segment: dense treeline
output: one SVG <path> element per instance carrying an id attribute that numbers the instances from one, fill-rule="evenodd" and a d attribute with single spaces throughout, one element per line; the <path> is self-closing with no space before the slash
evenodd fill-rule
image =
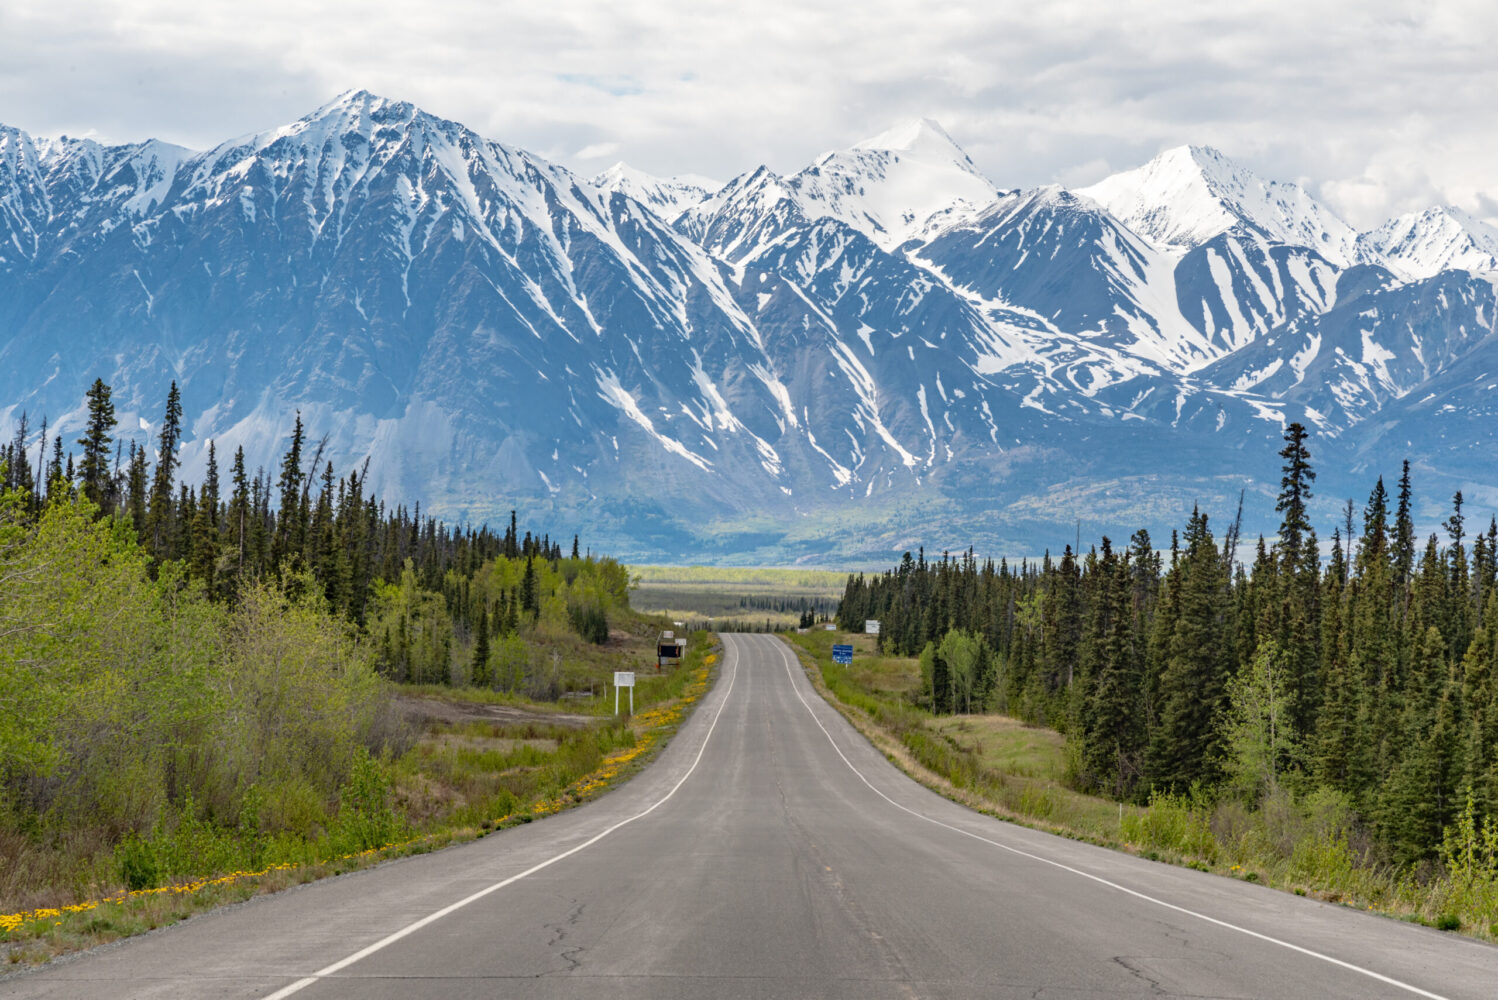
<path id="1" fill-rule="evenodd" d="M 794 613 L 802 617 L 810 615 L 813 621 L 819 618 L 831 618 L 836 612 L 839 599 L 832 597 L 790 597 L 763 595 L 746 595 L 739 598 L 739 608 L 747 610 L 774 611 L 780 613 Z"/>
<path id="2" fill-rule="evenodd" d="M 311 574 L 333 612 L 365 627 L 380 641 L 380 669 L 396 680 L 449 683 L 461 678 L 483 685 L 517 681 L 514 671 L 497 672 L 474 658 L 548 614 L 593 642 L 607 640 L 607 609 L 628 603 L 628 573 L 611 559 L 582 555 L 575 535 L 568 555 L 547 535 L 520 534 L 513 511 L 506 531 L 452 527 L 400 505 L 391 511 L 368 491 L 368 465 L 340 476 L 323 456 L 324 443 L 311 443 L 299 415 L 274 478 L 263 469 L 248 472 L 242 447 L 230 458 L 226 480 L 213 442 L 209 443 L 206 473 L 197 487 L 178 479 L 183 414 L 176 384 L 172 383 L 154 442 L 119 439 L 110 387 L 98 379 L 87 394 L 88 416 L 77 459 L 59 434 L 48 439 L 44 420 L 35 450 L 27 448 L 32 433 L 23 413 L 14 439 L 0 448 L 0 488 L 20 494 L 22 513 L 34 519 L 47 505 L 82 496 L 95 506 L 99 517 L 127 521 L 155 569 L 174 562 L 211 597 L 231 601 L 247 582 Z"/>
<path id="3" fill-rule="evenodd" d="M 1247 800 L 1324 790 L 1344 796 L 1396 861 L 1432 859 L 1470 801 L 1476 823 L 1498 828 L 1498 520 L 1470 533 L 1459 492 L 1440 536 L 1416 542 L 1408 461 L 1392 497 L 1380 478 L 1360 514 L 1350 500 L 1324 559 L 1307 511 L 1315 478 L 1303 426 L 1292 423 L 1286 433 L 1278 538 L 1259 541 L 1251 567 L 1237 563 L 1240 515 L 1218 540 L 1199 509 L 1159 553 L 1144 530 L 1120 548 L 1107 538 L 1079 558 L 1068 545 L 1060 558 L 1014 567 L 965 555 L 926 561 L 923 553 L 878 576 L 850 576 L 837 617 L 841 628 L 861 630 L 864 619 L 881 619 L 881 649 L 922 658 L 922 703 L 936 712 L 1004 711 L 1065 731 L 1077 786 L 1139 801 L 1156 792 L 1238 795 Z"/>
<path id="4" fill-rule="evenodd" d="M 11 900 L 61 885 L 105 884 L 116 875 L 133 885 L 260 862 L 271 844 L 283 859 L 316 838 L 353 851 L 387 840 L 395 822 L 389 797 L 392 760 L 412 744 L 389 680 L 486 686 L 554 698 L 562 693 L 558 659 L 541 648 L 572 631 L 595 643 L 607 640 L 609 611 L 627 607 L 628 575 L 619 564 L 519 530 L 514 513 L 506 530 L 452 528 L 400 506 L 389 511 L 368 492 L 366 468 L 340 477 L 308 438 L 298 416 L 277 476 L 247 469 L 240 449 L 224 481 L 211 443 L 203 482 L 181 482 L 177 458 L 183 417 L 175 384 L 154 442 L 119 441 L 108 386 L 98 380 L 88 394 L 88 422 L 74 455 L 57 434 L 37 448 L 24 416 L 14 439 L 0 448 L 0 859 L 0 898 Z"/>

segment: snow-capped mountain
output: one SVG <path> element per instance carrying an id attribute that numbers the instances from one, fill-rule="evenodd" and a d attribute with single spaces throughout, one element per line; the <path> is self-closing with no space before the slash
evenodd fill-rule
<path id="1" fill-rule="evenodd" d="M 609 192 L 618 192 L 646 206 L 663 219 L 672 220 L 685 209 L 700 202 L 722 187 L 721 183 L 697 175 L 687 174 L 665 178 L 657 177 L 631 167 L 621 161 L 590 179 L 594 186 Z"/>
<path id="2" fill-rule="evenodd" d="M 1055 187 L 1012 193 L 972 220 L 949 227 L 913 252 L 913 258 L 937 270 L 956 286 L 986 302 L 997 319 L 1007 309 L 1020 314 L 1010 322 L 1035 329 L 1034 349 L 1044 351 L 1048 342 L 1078 334 L 1092 344 L 1119 352 L 1125 370 L 1130 357 L 1164 370 L 1187 370 L 1216 356 L 1207 340 L 1181 318 L 1176 306 L 1170 261 L 1088 199 Z"/>
<path id="3" fill-rule="evenodd" d="M 1000 193 L 938 124 L 926 118 L 899 124 L 844 151 L 827 152 L 788 181 L 805 205 L 815 206 L 808 214 L 832 216 L 861 231 L 886 251 L 970 217 L 993 203 Z"/>
<path id="4" fill-rule="evenodd" d="M 1200 373 L 1205 381 L 1279 400 L 1294 400 L 1306 408 L 1313 425 L 1330 434 L 1341 434 L 1378 415 L 1384 405 L 1407 396 L 1474 353 L 1485 355 L 1492 351 L 1498 305 L 1498 292 L 1491 281 L 1461 271 L 1448 271 L 1433 279 L 1403 285 L 1376 268 L 1344 273 L 1336 291 L 1337 304 L 1314 321 L 1286 325 Z"/>
<path id="5" fill-rule="evenodd" d="M 1490 225 L 1455 207 L 1443 206 L 1401 216 L 1360 237 L 1360 244 L 1388 262 L 1389 266 L 1410 277 L 1427 278 L 1449 269 L 1486 272 L 1498 271 L 1498 227 Z"/>
<path id="6" fill-rule="evenodd" d="M 1233 230 L 1257 233 L 1274 243 L 1311 248 L 1337 266 L 1346 267 L 1356 259 L 1357 232 L 1295 183 L 1265 182 L 1212 147 L 1182 146 L 1164 151 L 1142 167 L 1115 174 L 1078 192 L 1093 199 L 1146 240 L 1161 249 L 1183 253 Z"/>
<path id="7" fill-rule="evenodd" d="M 1492 228 L 1444 209 L 1359 236 L 1297 186 L 1263 181 L 1214 151 L 1188 146 L 1080 192 L 998 188 L 933 121 L 912 121 L 783 176 L 761 166 L 721 186 L 692 177 L 658 179 L 619 164 L 592 179 L 399 101 L 350 92 L 296 122 L 195 152 L 157 142 L 111 146 L 0 129 L 0 435 L 12 435 L 22 413 L 76 438 L 85 388 L 98 376 L 112 384 L 125 440 L 157 418 L 170 380 L 183 387 L 188 473 L 200 466 L 208 439 L 271 469 L 298 408 L 339 471 L 368 459 L 381 492 L 450 519 L 493 519 L 519 504 L 626 557 L 875 563 L 919 543 L 1035 553 L 1079 517 L 1119 538 L 1141 525 L 1165 531 L 1193 501 L 1221 510 L 1244 489 L 1272 496 L 1282 424 L 1298 419 L 1319 430 L 1313 449 L 1327 498 L 1367 487 L 1360 475 L 1397 446 L 1423 448 L 1420 467 L 1479 494 L 1498 478 L 1470 459 L 1448 469 L 1440 456 L 1497 444 L 1484 387 L 1498 374 Z"/>
<path id="8" fill-rule="evenodd" d="M 908 242 L 965 221 L 996 202 L 1000 193 L 937 123 L 922 119 L 899 124 L 846 150 L 827 152 L 793 175 L 782 178 L 763 167 L 733 180 L 714 196 L 693 206 L 678 221 L 678 227 L 722 255 L 742 260 L 773 241 L 786 227 L 830 217 L 864 234 L 883 250 L 892 251 Z M 724 240 L 723 232 L 733 232 L 733 240 Z"/>

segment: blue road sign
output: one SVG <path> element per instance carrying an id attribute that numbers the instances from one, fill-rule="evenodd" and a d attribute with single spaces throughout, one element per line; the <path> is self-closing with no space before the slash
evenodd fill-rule
<path id="1" fill-rule="evenodd" d="M 853 656 L 853 646 L 850 644 L 833 644 L 833 658 L 835 663 L 844 664 L 851 664 Z"/>

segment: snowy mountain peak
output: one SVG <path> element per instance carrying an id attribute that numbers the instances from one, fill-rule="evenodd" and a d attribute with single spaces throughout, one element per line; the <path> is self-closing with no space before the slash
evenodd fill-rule
<path id="1" fill-rule="evenodd" d="M 1357 258 L 1355 231 L 1296 184 L 1265 180 L 1210 146 L 1183 145 L 1166 150 L 1139 168 L 1115 174 L 1079 191 L 1094 200 L 1159 249 L 1179 255 L 1233 229 L 1257 234 L 1270 242 L 1309 247 L 1337 265 L 1345 266 Z"/>
<path id="2" fill-rule="evenodd" d="M 699 203 L 723 187 L 721 182 L 696 175 L 686 174 L 663 178 L 638 170 L 620 161 L 593 177 L 589 183 L 607 192 L 621 193 L 648 206 L 661 217 L 669 221 L 686 209 Z"/>
<path id="3" fill-rule="evenodd" d="M 900 123 L 845 150 L 827 153 L 786 181 L 808 218 L 833 217 L 859 230 L 887 251 L 911 241 L 928 239 L 937 230 L 971 218 L 994 203 L 1000 193 L 938 123 L 922 118 Z"/>
<path id="4" fill-rule="evenodd" d="M 419 119 L 452 127 L 453 123 L 444 122 L 422 111 L 411 103 L 382 97 L 365 90 L 350 90 L 295 122 L 266 133 L 277 137 L 305 135 L 318 140 L 327 135 L 359 132 L 369 136 L 377 125 L 409 125 Z"/>
<path id="5" fill-rule="evenodd" d="M 1347 229 L 1294 185 L 1272 185 L 1210 147 L 1182 146 L 1089 189 L 998 192 L 937 123 L 916 118 L 784 176 L 761 166 L 722 186 L 694 177 L 659 178 L 619 163 L 591 179 L 403 102 L 353 89 L 299 120 L 195 154 L 157 141 L 113 146 L 85 138 L 43 138 L 0 126 L 0 440 L 12 440 L 22 411 L 72 440 L 92 378 L 111 383 L 123 433 L 154 417 L 171 380 L 193 418 L 184 453 L 186 475 L 201 476 L 206 441 L 271 468 L 295 410 L 328 441 L 327 457 L 344 472 L 372 457 L 371 489 L 465 524 L 499 519 L 514 504 L 653 562 L 685 550 L 727 560 L 849 559 L 976 530 L 990 551 L 1036 551 L 1035 534 L 1072 530 L 1076 513 L 1132 529 L 1179 498 L 1231 504 L 1243 487 L 1275 489 L 1275 444 L 1290 419 L 1315 427 L 1328 496 L 1352 495 L 1334 470 L 1410 454 L 1455 471 L 1431 490 L 1496 491 L 1493 328 L 1498 309 L 1498 231 L 1449 207 L 1393 221 L 1354 245 L 1358 260 L 1400 260 L 1401 270 L 1336 265 Z M 892 528 L 882 518 L 891 508 L 917 512 Z"/>
<path id="6" fill-rule="evenodd" d="M 929 118 L 916 118 L 894 124 L 886 130 L 854 144 L 853 149 L 882 150 L 920 155 L 927 158 L 946 158 L 971 163 L 966 154 L 939 123 Z"/>
<path id="7" fill-rule="evenodd" d="M 1414 278 L 1428 278 L 1445 270 L 1455 268 L 1477 271 L 1498 271 L 1498 229 L 1454 206 L 1441 206 L 1395 218 L 1363 236 L 1360 243 L 1386 259 L 1396 269 Z"/>
<path id="8" fill-rule="evenodd" d="M 381 96 L 364 89 L 352 89 L 342 93 L 326 104 L 307 115 L 302 120 L 316 119 L 353 113 L 373 113 L 388 109 L 413 112 L 417 109 L 410 102 Z"/>

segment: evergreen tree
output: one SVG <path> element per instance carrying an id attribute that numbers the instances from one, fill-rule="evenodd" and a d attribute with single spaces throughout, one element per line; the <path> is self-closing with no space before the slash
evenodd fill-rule
<path id="1" fill-rule="evenodd" d="M 191 527 L 191 575 L 204 582 L 211 593 L 215 590 L 220 539 L 219 514 L 219 476 L 214 442 L 210 440 L 207 469 L 201 493 L 198 497 Z"/>
<path id="2" fill-rule="evenodd" d="M 126 477 L 127 491 L 126 508 L 132 524 L 138 536 L 144 537 L 148 520 L 147 499 L 148 470 L 145 449 L 139 447 L 132 441 Z"/>
<path id="3" fill-rule="evenodd" d="M 1182 793 L 1198 782 L 1209 784 L 1218 779 L 1221 739 L 1216 723 L 1223 706 L 1225 686 L 1233 654 L 1225 568 L 1216 549 L 1206 515 L 1194 509 L 1187 531 L 1185 552 L 1178 567 L 1179 606 L 1160 676 L 1160 716 L 1148 749 L 1147 769 L 1154 787 Z"/>
<path id="4" fill-rule="evenodd" d="M 246 571 L 246 561 L 252 511 L 249 480 L 246 472 L 243 447 L 239 446 L 236 450 L 231 477 L 233 489 L 228 507 L 226 529 L 234 560 L 234 572 L 236 579 L 243 577 Z"/>
<path id="5" fill-rule="evenodd" d="M 488 688 L 491 683 L 491 670 L 490 665 L 491 651 L 489 635 L 489 619 L 487 607 L 481 610 L 475 633 L 475 640 L 472 660 L 471 679 L 473 685 Z"/>
<path id="6" fill-rule="evenodd" d="M 1415 551 L 1410 464 L 1407 458 L 1403 463 L 1399 482 L 1398 503 L 1395 523 L 1393 548 L 1394 580 L 1402 595 L 1409 587 L 1414 567 Z"/>
<path id="7" fill-rule="evenodd" d="M 1079 659 L 1082 625 L 1082 606 L 1080 590 L 1080 574 L 1070 545 L 1065 547 L 1061 563 L 1047 574 L 1049 586 L 1043 604 L 1043 677 L 1046 696 L 1053 696 L 1070 686 Z"/>
<path id="8" fill-rule="evenodd" d="M 47 468 L 45 479 L 47 500 L 48 504 L 68 501 L 71 493 L 71 476 L 66 474 L 60 436 L 54 436 L 52 460 Z M 66 464 L 71 467 L 71 457 Z"/>
<path id="9" fill-rule="evenodd" d="M 1307 431 L 1302 424 L 1294 422 L 1285 429 L 1285 447 L 1279 454 L 1284 461 L 1280 494 L 1275 511 L 1283 515 L 1278 544 L 1287 573 L 1294 574 L 1298 568 L 1305 535 L 1310 529 L 1307 505 L 1312 496 L 1311 486 L 1316 476 L 1310 465 L 1310 454 L 1306 445 Z"/>
<path id="10" fill-rule="evenodd" d="M 173 521 L 173 488 L 175 472 L 179 465 L 178 452 L 181 430 L 182 411 L 178 387 L 174 380 L 170 386 L 159 438 L 159 453 L 150 492 L 149 506 L 146 517 L 146 534 L 150 550 L 159 560 L 173 558 L 177 555 L 172 549 Z"/>
<path id="11" fill-rule="evenodd" d="M 1269 620 L 1258 630 L 1258 637 L 1273 636 L 1284 658 L 1291 725 L 1300 734 L 1306 734 L 1313 728 L 1319 701 L 1319 653 L 1317 635 L 1320 576 L 1315 531 L 1309 520 L 1308 505 L 1316 475 L 1311 466 L 1305 426 L 1294 422 L 1285 429 L 1281 488 L 1275 510 L 1283 516 L 1275 549 L 1278 558 L 1275 602 L 1267 605 Z"/>
<path id="12" fill-rule="evenodd" d="M 11 455 L 8 465 L 8 487 L 29 494 L 35 494 L 37 483 L 30 466 L 27 445 L 29 429 L 27 412 L 23 411 L 20 417 L 15 437 L 11 449 Z M 41 435 L 45 440 L 45 424 Z"/>
<path id="13" fill-rule="evenodd" d="M 279 500 L 276 531 L 272 546 L 272 556 L 276 563 L 301 552 L 303 541 L 300 525 L 300 508 L 303 476 L 302 465 L 302 451 L 305 440 L 305 431 L 300 414 L 297 410 L 291 444 L 282 461 L 276 485 L 279 491 Z"/>
<path id="14" fill-rule="evenodd" d="M 1093 687 L 1083 754 L 1084 783 L 1121 799 L 1131 797 L 1142 776 L 1145 738 L 1142 673 L 1134 638 L 1135 632 L 1133 574 L 1128 553 L 1116 565 L 1110 585 L 1102 598 L 1113 604 L 1103 636 L 1103 649 Z"/>
<path id="15" fill-rule="evenodd" d="M 523 612 L 530 615 L 533 620 L 539 615 L 539 596 L 534 556 L 527 556 L 525 568 L 520 587 L 520 607 Z"/>
<path id="16" fill-rule="evenodd" d="M 111 433 L 117 423 L 110 388 L 99 378 L 86 393 L 88 417 L 84 436 L 76 442 L 83 448 L 81 472 L 83 494 L 105 513 L 109 513 L 113 504 L 109 466 L 109 445 L 113 439 Z"/>

